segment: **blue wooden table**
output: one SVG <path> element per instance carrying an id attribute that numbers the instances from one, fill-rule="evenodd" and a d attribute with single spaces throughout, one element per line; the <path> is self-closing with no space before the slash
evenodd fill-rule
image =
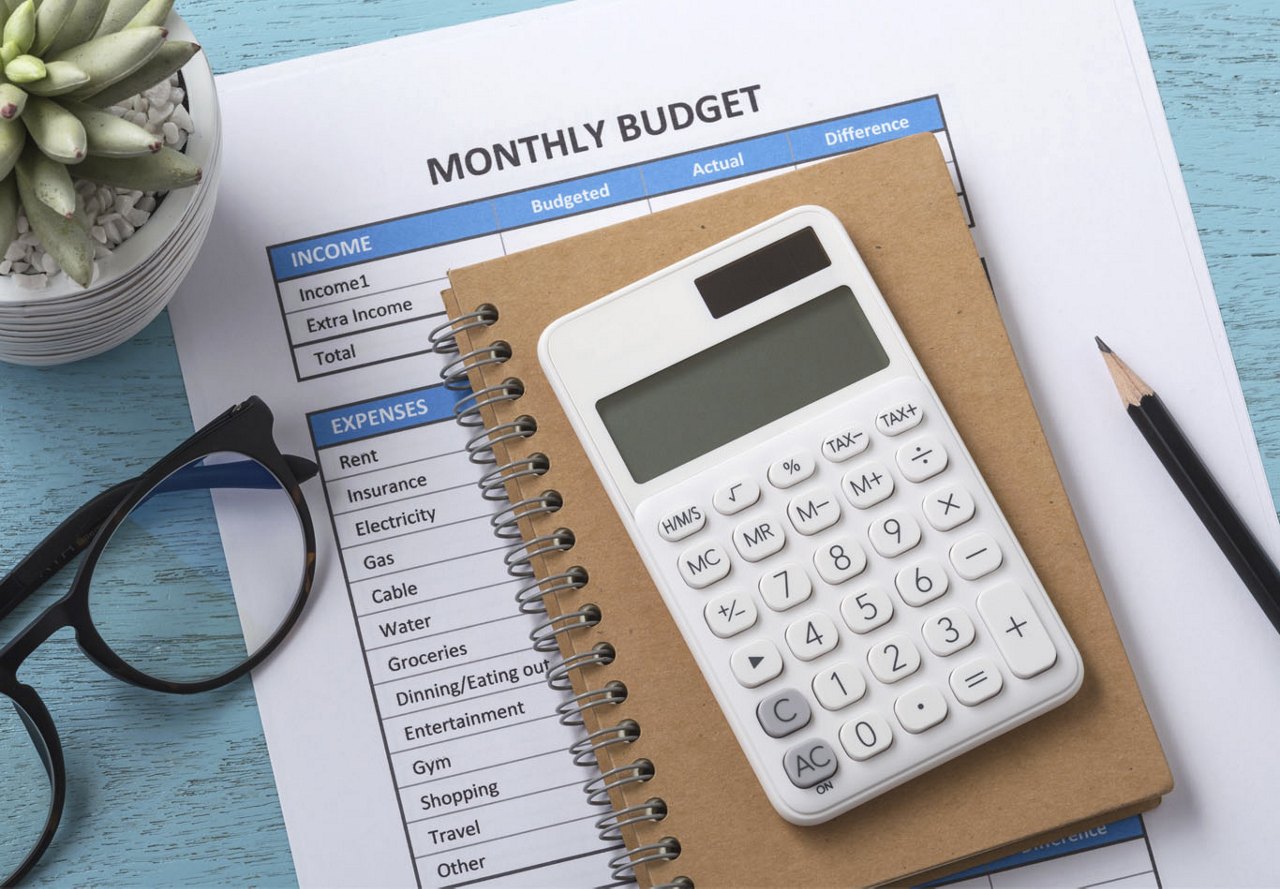
<path id="1" fill-rule="evenodd" d="M 34 878 L 37 882 L 117 885 L 290 884 L 294 878 L 283 822 L 251 688 L 248 683 L 190 699 L 138 691 L 106 677 L 86 661 L 65 631 L 28 662 L 23 675 L 41 691 L 59 727 L 68 759 L 70 795 L 62 829 Z M 1280 127 L 1274 98 L 1280 89 L 1280 9 L 1267 0 L 1235 3 L 1177 0 L 1138 0 L 1138 8 L 1274 494 L 1280 494 L 1280 387 L 1275 368 L 1280 349 Z M 167 317 L 162 316 L 134 340 L 107 355 L 68 367 L 39 370 L 0 366 L 0 563 L 11 565 L 49 528 L 93 492 L 146 466 L 191 431 L 191 425 Z M 529 0 L 180 0 L 179 8 L 203 43 L 216 72 L 224 72 L 554 2 Z M 66 586 L 59 577 L 45 596 L 0 627 L 1 640 Z"/>

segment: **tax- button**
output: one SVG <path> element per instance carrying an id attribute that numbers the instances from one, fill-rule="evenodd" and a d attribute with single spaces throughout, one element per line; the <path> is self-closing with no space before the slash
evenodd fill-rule
<path id="1" fill-rule="evenodd" d="M 809 704 L 801 693 L 793 689 L 784 689 L 761 701 L 756 710 L 757 718 L 765 733 L 774 738 L 785 737 L 805 727 L 811 721 L 812 713 Z"/>
<path id="2" fill-rule="evenodd" d="M 658 524 L 658 532 L 663 539 L 669 542 L 675 542 L 683 539 L 702 529 L 706 523 L 706 515 L 702 508 L 696 505 L 688 505 L 673 511 L 661 519 Z"/>
<path id="3" fill-rule="evenodd" d="M 824 438 L 821 445 L 821 451 L 824 457 L 833 462 L 843 462 L 865 451 L 870 443 L 870 439 L 865 430 L 854 427 L 849 427 Z"/>
<path id="4" fill-rule="evenodd" d="M 1026 679 L 1045 671 L 1056 662 L 1057 652 L 1047 632 L 1023 590 L 1016 583 L 1004 582 L 982 593 L 977 600 L 977 607 L 993 638 L 1013 673 L 1020 678 Z"/>
<path id="5" fill-rule="evenodd" d="M 687 584 L 696 589 L 705 588 L 729 575 L 731 565 L 729 558 L 717 545 L 701 545 L 687 549 L 679 556 L 677 564 L 679 572 Z"/>
<path id="6" fill-rule="evenodd" d="M 826 780 L 836 773 L 839 765 L 834 751 L 828 744 L 813 738 L 787 750 L 784 756 L 784 768 L 788 777 L 795 786 L 801 789 L 812 787 Z"/>
<path id="7" fill-rule="evenodd" d="M 738 525 L 733 532 L 733 540 L 736 548 L 742 557 L 749 562 L 759 561 L 779 551 L 785 545 L 785 534 L 781 520 L 775 516 L 768 514 Z"/>
<path id="8" fill-rule="evenodd" d="M 876 416 L 876 426 L 884 435 L 895 436 L 917 426 L 922 420 L 924 416 L 924 409 L 913 399 L 891 406 Z"/>

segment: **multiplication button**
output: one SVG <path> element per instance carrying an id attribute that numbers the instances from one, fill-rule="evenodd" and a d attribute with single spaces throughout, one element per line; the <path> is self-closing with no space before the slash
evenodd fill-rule
<path id="1" fill-rule="evenodd" d="M 937 530 L 944 531 L 950 530 L 972 519 L 975 513 L 976 507 L 973 497 L 963 486 L 951 485 L 932 492 L 926 496 L 922 504 L 922 508 L 928 522 Z"/>
<path id="2" fill-rule="evenodd" d="M 777 677 L 783 671 L 783 660 L 777 647 L 768 640 L 761 639 L 749 643 L 734 651 L 730 659 L 731 669 L 739 683 L 746 688 L 755 688 Z"/>

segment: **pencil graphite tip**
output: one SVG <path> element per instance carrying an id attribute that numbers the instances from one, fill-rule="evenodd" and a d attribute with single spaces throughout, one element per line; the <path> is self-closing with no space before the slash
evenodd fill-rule
<path id="1" fill-rule="evenodd" d="M 1105 354 L 1111 354 L 1112 352 L 1111 348 L 1099 337 L 1095 335 L 1095 342 L 1099 350 Z"/>

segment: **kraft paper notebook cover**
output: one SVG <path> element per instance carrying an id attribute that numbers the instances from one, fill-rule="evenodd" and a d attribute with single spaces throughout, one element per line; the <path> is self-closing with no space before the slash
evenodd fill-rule
<path id="1" fill-rule="evenodd" d="M 922 135 L 862 151 L 656 214 L 451 273 L 446 305 L 454 318 L 487 303 L 497 308 L 497 321 L 457 325 L 459 349 L 492 359 L 466 361 L 489 428 L 531 416 L 537 432 L 491 435 L 497 463 L 527 468 L 530 453 L 548 456 L 546 472 L 514 472 L 506 496 L 536 506 L 545 491 L 560 492 L 561 508 L 520 521 L 525 540 L 570 528 L 576 537 L 571 549 L 532 557 L 540 577 L 585 567 L 588 583 L 546 597 L 552 615 L 595 603 L 603 613 L 599 624 L 559 634 L 563 655 L 587 666 L 569 671 L 576 693 L 624 682 L 626 699 L 598 696 L 583 714 L 588 732 L 634 721 L 640 737 L 600 749 L 604 769 L 648 759 L 655 775 L 613 791 L 614 809 L 665 800 L 667 817 L 626 827 L 622 837 L 632 848 L 676 837 L 680 856 L 638 868 L 641 883 L 662 883 L 685 875 L 698 886 L 862 885 L 886 882 L 988 860 L 1053 836 L 1152 807 L 1172 786 L 1171 776 L 1088 556 L 935 141 Z M 1084 659 L 1085 685 L 1069 703 L 820 827 L 787 824 L 770 806 L 542 373 L 535 348 L 541 332 L 553 319 L 801 203 L 827 207 L 843 221 L 1053 599 Z M 606 641 L 616 653 L 611 664 L 597 666 L 589 652 Z"/>

